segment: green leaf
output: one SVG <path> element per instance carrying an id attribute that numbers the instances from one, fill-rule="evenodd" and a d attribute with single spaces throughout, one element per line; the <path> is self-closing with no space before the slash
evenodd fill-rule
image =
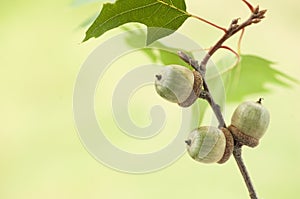
<path id="1" fill-rule="evenodd" d="M 232 62 L 232 58 L 227 58 L 221 60 L 223 61 L 217 63 L 219 69 L 225 85 L 227 95 L 227 102 L 239 102 L 243 100 L 249 95 L 266 93 L 270 93 L 272 90 L 270 85 L 276 85 L 284 87 L 292 87 L 291 83 L 299 83 L 297 80 L 277 70 L 272 67 L 273 62 L 265 59 L 258 56 L 252 55 L 241 55 L 241 59 L 239 63 L 230 66 L 230 59 Z M 211 77 L 212 80 L 215 77 Z"/>
<path id="2" fill-rule="evenodd" d="M 94 22 L 89 28 L 83 41 L 87 41 L 89 39 L 93 37 L 97 38 L 106 32 L 112 29 L 120 26 L 127 23 L 133 22 L 137 22 L 146 25 L 148 29 L 147 40 L 147 45 L 163 37 L 170 35 L 180 27 L 188 17 L 192 16 L 186 12 L 186 6 L 184 0 L 118 0 L 114 3 L 108 3 L 104 4 L 100 14 Z"/>

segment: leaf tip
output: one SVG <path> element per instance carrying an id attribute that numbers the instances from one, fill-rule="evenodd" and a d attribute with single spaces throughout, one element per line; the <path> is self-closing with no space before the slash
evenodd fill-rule
<path id="1" fill-rule="evenodd" d="M 81 43 L 83 43 L 90 39 L 91 37 L 88 35 L 86 35 L 84 39 L 83 39 Z"/>

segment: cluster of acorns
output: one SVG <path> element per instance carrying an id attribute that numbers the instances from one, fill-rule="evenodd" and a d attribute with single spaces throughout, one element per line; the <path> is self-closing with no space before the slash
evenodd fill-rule
<path id="1" fill-rule="evenodd" d="M 254 147 L 258 145 L 260 139 L 266 131 L 269 124 L 270 116 L 268 110 L 262 106 L 260 98 L 258 102 L 252 102 L 248 101 L 241 104 L 235 110 L 231 119 L 231 125 L 227 128 L 219 128 L 211 126 L 202 126 L 192 131 L 189 135 L 186 141 L 188 154 L 194 159 L 200 162 L 207 163 L 223 163 L 227 161 L 233 152 L 234 143 L 237 142 L 243 145 Z M 156 75 L 155 86 L 157 93 L 162 97 L 169 101 L 176 103 L 180 106 L 187 107 L 193 104 L 199 96 L 202 88 L 203 81 L 200 74 L 196 71 L 192 71 L 183 66 L 175 65 L 171 65 L 164 67 L 160 73 Z"/>

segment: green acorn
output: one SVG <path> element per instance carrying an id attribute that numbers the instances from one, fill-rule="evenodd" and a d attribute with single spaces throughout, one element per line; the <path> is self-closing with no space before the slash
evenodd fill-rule
<path id="1" fill-rule="evenodd" d="M 195 160 L 199 162 L 206 163 L 216 163 L 216 162 L 221 164 L 227 161 L 232 154 L 234 142 L 231 133 L 225 128 L 219 129 L 215 127 L 209 126 L 203 126 L 192 131 L 189 135 L 187 140 L 185 141 L 187 145 L 187 150 L 190 156 Z"/>
<path id="2" fill-rule="evenodd" d="M 240 143 L 251 147 L 255 147 L 259 144 L 259 140 L 265 133 L 268 127 L 270 120 L 270 116 L 269 112 L 262 104 L 262 99 L 259 99 L 259 101 L 255 102 L 250 101 L 244 102 L 237 107 L 232 116 L 231 120 L 231 124 L 228 128 L 232 133 L 235 139 L 240 142 Z"/>
<path id="3" fill-rule="evenodd" d="M 187 107 L 193 104 L 197 99 L 201 91 L 202 86 L 203 82 L 200 73 L 196 71 L 192 71 L 187 68 L 183 66 L 177 65 L 168 65 L 163 68 L 156 76 L 155 83 L 155 88 L 158 94 L 165 99 L 171 102 L 179 104 L 179 106 L 183 107 Z"/>

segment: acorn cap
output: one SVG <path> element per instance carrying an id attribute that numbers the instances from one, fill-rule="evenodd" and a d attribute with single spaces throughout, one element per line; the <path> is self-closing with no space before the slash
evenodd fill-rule
<path id="1" fill-rule="evenodd" d="M 203 83 L 202 77 L 200 73 L 197 71 L 193 71 L 194 79 L 193 89 L 189 96 L 184 102 L 180 103 L 177 104 L 182 107 L 188 107 L 194 103 L 198 98 L 202 89 Z"/>
<path id="2" fill-rule="evenodd" d="M 226 162 L 230 157 L 233 152 L 234 148 L 234 140 L 232 135 L 230 131 L 226 128 L 221 128 L 222 131 L 226 139 L 226 145 L 225 150 L 223 156 L 217 163 L 222 164 Z"/>

